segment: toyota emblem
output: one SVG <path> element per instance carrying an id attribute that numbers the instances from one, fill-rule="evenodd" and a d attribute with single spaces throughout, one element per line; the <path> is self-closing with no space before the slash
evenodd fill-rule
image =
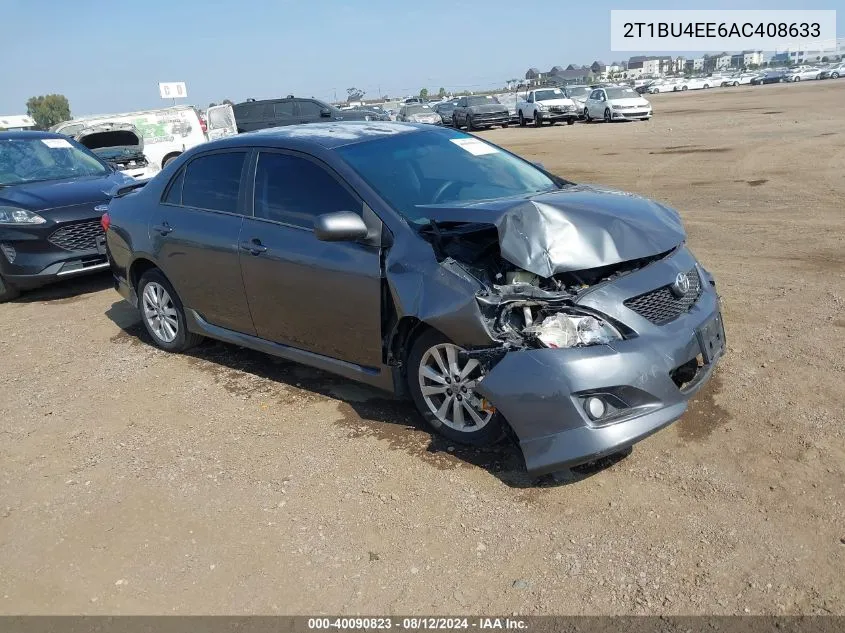
<path id="1" fill-rule="evenodd" d="M 686 272 L 679 272 L 677 275 L 675 280 L 671 287 L 671 289 L 674 295 L 679 298 L 684 296 L 690 290 L 690 281 Z"/>

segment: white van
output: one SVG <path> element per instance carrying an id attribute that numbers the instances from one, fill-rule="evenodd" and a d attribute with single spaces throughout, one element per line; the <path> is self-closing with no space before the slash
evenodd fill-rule
<path id="1" fill-rule="evenodd" d="M 226 104 L 209 108 L 203 120 L 195 108 L 188 105 L 118 114 L 89 116 L 61 123 L 53 127 L 51 131 L 70 136 L 74 136 L 81 131 L 94 125 L 104 123 L 128 123 L 140 132 L 143 138 L 143 152 L 153 173 L 159 171 L 162 167 L 188 149 L 207 141 L 238 134 L 232 107 Z"/>

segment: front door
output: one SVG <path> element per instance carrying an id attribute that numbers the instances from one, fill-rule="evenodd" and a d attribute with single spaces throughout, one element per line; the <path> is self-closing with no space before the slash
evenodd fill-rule
<path id="1" fill-rule="evenodd" d="M 197 311 L 207 322 L 229 329 L 246 333 L 254 333 L 239 266 L 238 240 L 242 224 L 240 186 L 245 168 L 247 151 L 218 151 L 197 156 L 179 171 L 168 186 L 164 199 L 151 214 L 149 232 L 158 264 L 177 292 L 185 307 Z"/>
<path id="2" fill-rule="evenodd" d="M 259 337 L 319 354 L 369 367 L 381 365 L 381 275 L 379 243 L 353 242 L 322 242 L 313 233 L 314 217 L 321 214 L 340 211 L 362 212 L 363 203 L 326 165 L 306 155 L 269 150 L 260 152 L 255 170 L 253 217 L 246 218 L 241 233 L 240 263 L 252 318 Z"/>
<path id="3" fill-rule="evenodd" d="M 298 119 L 300 123 L 312 123 L 319 122 L 322 120 L 330 121 L 332 119 L 321 117 L 321 111 L 322 109 L 318 103 L 305 99 L 295 101 L 298 112 Z"/>

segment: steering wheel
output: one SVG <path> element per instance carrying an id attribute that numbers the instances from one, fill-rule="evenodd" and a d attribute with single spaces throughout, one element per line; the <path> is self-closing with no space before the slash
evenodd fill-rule
<path id="1" fill-rule="evenodd" d="M 432 198 L 432 203 L 436 204 L 440 201 L 444 194 L 451 188 L 456 186 L 459 187 L 462 185 L 458 181 L 448 180 L 441 184 L 435 192 Z"/>

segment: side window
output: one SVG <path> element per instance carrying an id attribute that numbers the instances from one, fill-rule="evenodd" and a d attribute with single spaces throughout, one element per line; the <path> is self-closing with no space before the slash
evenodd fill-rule
<path id="1" fill-rule="evenodd" d="M 245 152 L 226 152 L 201 156 L 193 160 L 186 166 L 182 191 L 182 205 L 202 209 L 232 213 L 237 213 L 238 209 L 237 203 L 242 171 L 246 154 Z"/>
<path id="2" fill-rule="evenodd" d="M 321 108 L 318 104 L 312 101 L 303 100 L 298 102 L 299 107 L 300 111 L 300 116 L 305 117 L 319 117 Z"/>
<path id="3" fill-rule="evenodd" d="M 256 111 L 255 113 L 256 106 L 251 103 L 242 103 L 244 104 L 239 104 L 234 107 L 235 118 L 242 121 L 253 120 L 255 117 Z"/>
<path id="4" fill-rule="evenodd" d="M 315 217 L 322 214 L 340 211 L 360 212 L 361 204 L 323 167 L 307 159 L 291 155 L 274 153 L 261 153 L 256 167 L 254 216 L 312 230 Z"/>
<path id="5" fill-rule="evenodd" d="M 184 183 L 185 169 L 184 166 L 171 181 L 169 184 L 162 202 L 166 204 L 181 205 L 183 184 Z"/>
<path id="6" fill-rule="evenodd" d="M 274 116 L 276 120 L 288 120 L 294 118 L 294 101 L 283 101 L 274 103 Z"/>

